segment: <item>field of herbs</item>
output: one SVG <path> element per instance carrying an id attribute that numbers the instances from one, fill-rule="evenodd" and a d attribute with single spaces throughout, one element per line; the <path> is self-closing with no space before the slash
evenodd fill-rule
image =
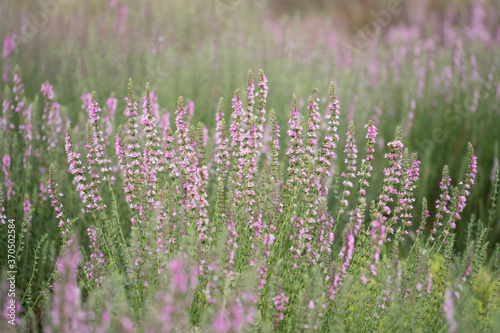
<path id="1" fill-rule="evenodd" d="M 339 1 L 317 1 L 320 9 L 277 0 L 97 1 L 45 0 L 0 3 L 1 80 L 0 151 L 0 279 L 0 332 L 500 332 L 500 214 L 498 210 L 500 183 L 500 5 L 494 1 L 460 1 L 446 8 L 431 1 L 378 1 L 358 7 Z"/>

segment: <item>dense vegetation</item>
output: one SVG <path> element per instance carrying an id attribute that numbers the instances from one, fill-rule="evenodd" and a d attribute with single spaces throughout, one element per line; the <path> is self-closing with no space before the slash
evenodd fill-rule
<path id="1" fill-rule="evenodd" d="M 500 87 L 499 10 L 487 4 L 476 3 L 467 19 L 448 10 L 439 21 L 416 16 L 408 22 L 403 14 L 390 14 L 386 25 L 371 20 L 350 36 L 339 32 L 339 23 L 325 20 L 316 13 L 306 17 L 273 15 L 263 2 L 133 2 L 119 1 L 82 3 L 54 1 L 50 10 L 13 2 L 0 7 L 3 75 L 0 158 L 2 166 L 0 260 L 4 282 L 15 269 L 15 297 L 10 296 L 10 283 L 0 284 L 0 300 L 5 306 L 5 319 L 0 324 L 2 332 L 16 330 L 9 322 L 9 304 L 14 298 L 19 330 L 56 332 L 269 331 L 434 331 L 495 332 L 500 328 L 499 285 L 498 142 Z M 15 251 L 9 252 L 10 229 L 15 231 Z M 21 27 L 12 19 L 21 13 Z M 254 75 L 248 68 L 264 68 Z M 42 9 L 48 20 L 40 21 Z"/>

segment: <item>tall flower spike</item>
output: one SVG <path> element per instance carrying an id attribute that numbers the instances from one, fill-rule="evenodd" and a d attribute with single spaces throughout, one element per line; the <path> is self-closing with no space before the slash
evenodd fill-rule
<path id="1" fill-rule="evenodd" d="M 154 198 L 157 192 L 157 187 L 159 180 L 157 174 L 163 169 L 161 157 L 161 152 L 160 139 L 158 136 L 155 124 L 156 120 L 151 109 L 151 92 L 149 84 L 148 82 L 146 85 L 146 93 L 143 99 L 143 114 L 141 118 L 141 122 L 146 133 L 146 141 L 144 150 L 143 167 L 142 166 L 144 180 L 148 187 L 146 194 L 148 198 L 149 205 L 154 206 Z"/>
<path id="2" fill-rule="evenodd" d="M 68 128 L 65 139 L 66 141 L 65 147 L 69 169 L 70 173 L 73 174 L 74 178 L 73 182 L 77 184 L 76 188 L 84 205 L 87 207 L 90 203 L 89 196 L 87 190 L 87 182 L 84 173 L 85 168 L 81 161 L 80 154 L 75 152 L 72 145 L 71 140 L 71 130 L 68 126 Z"/>
<path id="3" fill-rule="evenodd" d="M 184 158 L 188 144 L 188 129 L 186 124 L 184 118 L 186 114 L 186 111 L 184 107 L 184 102 L 182 97 L 179 97 L 177 104 L 178 105 L 174 115 L 176 115 L 175 119 L 177 138 L 177 143 L 181 151 L 182 158 Z"/>
<path id="4" fill-rule="evenodd" d="M 236 90 L 234 96 L 232 100 L 233 104 L 232 103 L 233 112 L 232 116 L 233 120 L 231 124 L 230 129 L 232 141 L 232 154 L 234 157 L 234 162 L 235 178 L 233 179 L 234 185 L 234 199 L 236 204 L 242 196 L 240 187 L 243 181 L 243 177 L 245 160 L 245 154 L 243 144 L 243 137 L 241 125 L 242 105 L 239 94 L 239 90 Z"/>
<path id="5" fill-rule="evenodd" d="M 470 194 L 471 187 L 474 183 L 477 172 L 477 158 L 474 154 L 474 150 L 472 145 L 470 142 L 468 145 L 469 154 L 469 158 L 468 167 L 466 175 L 464 182 L 460 182 L 460 186 L 456 189 L 453 201 L 456 205 L 450 213 L 450 218 L 448 222 L 448 227 L 452 229 L 456 229 L 456 222 L 461 219 L 461 214 L 466 206 L 466 202 L 467 198 Z"/>
<path id="6" fill-rule="evenodd" d="M 110 181 L 111 179 L 110 175 L 111 171 L 111 166 L 110 168 L 111 161 L 106 157 L 103 146 L 104 142 L 104 137 L 101 129 L 100 128 L 100 119 L 101 109 L 98 105 L 95 92 L 93 92 L 91 104 L 89 108 L 89 114 L 90 122 L 89 126 L 92 126 L 92 131 L 91 146 L 95 153 L 95 158 L 97 163 L 100 167 L 100 170 L 103 175 L 103 180 Z"/>
<path id="7" fill-rule="evenodd" d="M 198 166 L 199 162 L 197 156 L 195 148 L 196 144 L 196 135 L 194 126 L 190 126 L 188 133 L 188 143 L 185 148 L 184 157 L 182 161 L 182 170 L 184 185 L 183 184 L 184 190 L 185 204 L 184 206 L 187 212 L 188 212 L 195 208 L 200 198 L 199 197 L 198 187 L 199 179 Z"/>
<path id="8" fill-rule="evenodd" d="M 205 157 L 205 142 L 203 130 L 203 126 L 200 122 L 198 125 L 198 134 L 199 156 L 199 166 L 197 170 L 198 174 L 197 176 L 197 180 L 195 185 L 198 192 L 197 197 L 199 198 L 197 205 L 199 210 L 198 213 L 198 230 L 201 240 L 205 240 L 209 238 L 209 235 L 205 234 L 205 232 L 208 228 L 209 224 L 208 212 L 208 208 L 209 204 L 207 200 L 208 176 L 208 170 Z"/>
<path id="9" fill-rule="evenodd" d="M 125 146 L 123 142 L 123 128 L 121 124 L 118 128 L 117 133 L 115 137 L 115 151 L 118 158 L 118 164 L 123 173 L 123 174 L 126 179 L 128 172 L 125 151 Z"/>
<path id="10" fill-rule="evenodd" d="M 297 98 L 294 94 L 293 97 L 291 108 L 288 134 L 290 138 L 289 148 L 286 154 L 289 156 L 288 175 L 288 188 L 297 186 L 301 181 L 303 165 L 304 146 L 302 136 L 302 127 L 300 119 L 300 114 L 298 110 Z"/>
<path id="11" fill-rule="evenodd" d="M 136 195 L 134 189 L 134 183 L 133 179 L 134 171 L 132 164 L 128 160 L 125 145 L 123 141 L 123 127 L 120 125 L 117 131 L 116 137 L 115 150 L 116 154 L 118 158 L 118 164 L 121 170 L 124 177 L 124 184 L 125 200 L 133 210 L 134 207 L 132 201 L 133 201 Z M 133 221 L 135 222 L 135 218 Z"/>
<path id="12" fill-rule="evenodd" d="M 279 172 L 279 159 L 280 141 L 279 143 L 280 137 L 280 129 L 278 124 L 276 115 L 274 109 L 271 109 L 271 115 L 270 113 L 271 123 L 271 137 L 272 135 L 271 144 L 272 145 L 271 152 L 271 159 L 272 157 L 271 166 L 271 177 L 274 182 L 278 182 Z"/>
<path id="13" fill-rule="evenodd" d="M 262 149 L 264 136 L 264 126 L 266 119 L 266 102 L 268 94 L 267 78 L 262 69 L 259 72 L 259 77 L 258 90 L 259 102 L 256 115 L 256 123 L 258 142 L 257 151 L 259 155 Z"/>
<path id="14" fill-rule="evenodd" d="M 371 176 L 371 171 L 373 171 L 373 167 L 371 161 L 375 158 L 373 156 L 377 133 L 377 129 L 373 121 L 370 120 L 368 124 L 364 125 L 367 130 L 366 138 L 367 140 L 366 156 L 361 162 L 360 171 L 358 171 L 357 176 L 359 176 L 359 183 L 357 203 L 356 208 L 353 213 L 351 217 L 351 222 L 353 222 L 355 228 L 354 232 L 356 236 L 359 229 L 360 230 L 362 224 L 364 220 L 364 216 L 366 207 L 366 189 L 369 185 L 369 179 Z"/>
<path id="15" fill-rule="evenodd" d="M 329 98 L 328 112 L 325 117 L 328 122 L 327 135 L 325 136 L 322 151 L 322 155 L 324 158 L 323 164 L 328 177 L 330 174 L 331 162 L 335 156 L 335 152 L 336 144 L 339 140 L 339 135 L 337 134 L 339 125 L 340 111 L 339 103 L 338 99 L 335 95 L 335 86 L 332 81 L 330 85 Z"/>
<path id="16" fill-rule="evenodd" d="M 340 114 L 338 98 L 335 95 L 335 87 L 333 82 L 331 82 L 329 92 L 329 102 L 327 112 L 324 119 L 327 121 L 327 132 L 324 138 L 321 150 L 316 157 L 316 173 L 318 174 L 321 187 L 319 193 L 321 200 L 325 200 L 328 196 L 328 182 L 333 178 L 331 173 L 332 171 L 332 163 L 335 156 L 336 143 L 339 141 L 338 130 Z"/>
<path id="17" fill-rule="evenodd" d="M 138 136 L 137 111 L 137 103 L 134 98 L 133 88 L 133 84 L 131 79 L 129 79 L 128 90 L 128 97 L 125 98 L 126 103 L 127 102 L 126 115 L 128 119 L 128 126 L 127 131 L 128 137 L 127 152 L 127 156 L 133 173 L 138 173 L 139 171 L 140 149 L 139 151 Z"/>
<path id="18" fill-rule="evenodd" d="M 248 71 L 247 88 L 246 93 L 248 96 L 248 104 L 247 109 L 244 115 L 243 122 L 244 124 L 248 124 L 250 118 L 254 115 L 255 95 L 255 87 L 253 78 L 253 74 L 251 70 Z"/>
<path id="19" fill-rule="evenodd" d="M 98 235 L 96 231 L 93 227 L 87 228 L 87 230 L 90 243 L 89 247 L 90 251 L 90 260 L 84 265 L 83 270 L 87 278 L 87 284 L 99 288 L 101 287 L 103 278 L 103 273 L 105 260 L 104 255 L 100 249 Z"/>
<path id="20" fill-rule="evenodd" d="M 345 165 L 346 163 L 346 172 L 342 172 L 341 175 L 344 179 L 343 183 L 344 189 L 342 195 L 341 203 L 341 207 L 339 210 L 339 216 L 348 206 L 348 199 L 354 186 L 353 182 L 356 175 L 356 167 L 357 157 L 358 149 L 357 151 L 356 141 L 354 137 L 354 123 L 351 121 L 349 124 L 349 128 L 347 134 L 346 143 L 344 151 L 346 154 Z M 338 216 L 337 219 L 338 222 Z"/>
<path id="21" fill-rule="evenodd" d="M 392 211 L 388 204 L 394 201 L 393 196 L 399 194 L 395 186 L 401 182 L 402 174 L 402 166 L 403 144 L 401 140 L 400 132 L 397 132 L 396 139 L 387 144 L 391 150 L 391 154 L 385 154 L 385 158 L 387 158 L 389 162 L 389 167 L 384 169 L 384 183 L 381 194 L 379 196 L 377 207 L 372 214 L 372 220 L 374 220 L 376 213 L 380 212 L 383 214 L 382 218 L 385 222 L 387 219 L 387 215 L 390 215 Z M 394 234 L 394 229 L 391 227 L 387 230 Z M 387 241 L 391 241 L 389 237 Z"/>
<path id="22" fill-rule="evenodd" d="M 135 100 L 133 89 L 133 84 L 131 79 L 129 79 L 128 90 L 128 95 L 125 99 L 126 103 L 127 103 L 126 114 L 128 121 L 127 129 L 128 139 L 125 152 L 126 153 L 128 174 L 125 176 L 129 178 L 126 183 L 128 182 L 128 186 L 125 191 L 127 194 L 126 199 L 131 209 L 135 212 L 141 207 L 140 199 L 137 194 L 140 184 L 139 180 L 141 171 L 141 153 L 139 145 L 137 116 L 138 104 Z M 132 224 L 142 221 L 137 221 L 136 216 L 131 219 Z"/>
<path id="23" fill-rule="evenodd" d="M 207 166 L 206 153 L 206 147 L 207 143 L 206 139 L 206 129 L 200 121 L 197 126 L 197 131 L 198 137 L 197 135 L 198 149 L 198 159 L 201 167 L 202 166 Z"/>
<path id="24" fill-rule="evenodd" d="M 419 170 L 420 162 L 415 154 L 412 155 L 411 159 L 407 158 L 408 151 L 406 148 L 404 155 L 404 160 L 409 162 L 404 162 L 405 166 L 404 176 L 402 181 L 400 193 L 398 193 L 398 201 L 394 210 L 394 216 L 399 214 L 398 218 L 400 219 L 402 226 L 399 230 L 403 235 L 403 238 L 409 232 L 405 229 L 412 224 L 411 220 L 413 217 L 411 212 L 413 208 L 413 204 L 416 200 L 413 194 L 416 187 L 416 182 L 419 177 Z"/>
<path id="25" fill-rule="evenodd" d="M 97 160 L 98 152 L 92 143 L 92 138 L 95 133 L 89 122 L 88 126 L 87 145 L 88 151 L 87 156 L 88 170 L 90 178 L 87 187 L 88 192 L 90 196 L 90 203 L 86 204 L 88 209 L 94 209 L 99 210 L 104 207 L 102 207 L 102 199 L 100 196 L 98 186 L 101 183 L 99 175 L 97 172 Z"/>
<path id="26" fill-rule="evenodd" d="M 318 133 L 320 122 L 319 104 L 317 89 L 313 89 L 313 96 L 309 97 L 308 107 L 309 113 L 308 123 L 308 127 L 306 147 L 306 154 L 305 158 L 314 157 L 317 149 L 318 141 Z"/>
<path id="27" fill-rule="evenodd" d="M 245 194 L 247 195 L 247 202 L 251 207 L 255 201 L 254 196 L 255 196 L 254 187 L 255 186 L 254 179 L 255 174 L 257 170 L 256 160 L 257 158 L 257 129 L 255 125 L 255 118 L 253 115 L 249 122 L 248 130 L 246 134 L 245 141 L 245 147 L 247 151 L 246 158 L 245 178 L 246 177 L 245 183 L 247 187 L 245 190 Z"/>
<path id="28" fill-rule="evenodd" d="M 59 221 L 58 224 L 63 240 L 63 244 L 70 245 L 66 242 L 69 234 L 70 223 L 70 219 L 65 217 L 64 212 L 63 205 L 58 198 L 63 196 L 58 189 L 58 184 L 56 183 L 54 166 L 51 164 L 49 167 L 49 180 L 47 181 L 48 189 L 47 191 L 49 195 L 51 202 L 51 206 L 55 208 L 56 213 L 56 217 Z"/>
<path id="29" fill-rule="evenodd" d="M 441 190 L 439 197 L 436 201 L 436 219 L 434 223 L 434 227 L 431 236 L 431 240 L 434 240 L 436 234 L 438 230 L 438 228 L 442 226 L 442 222 L 444 218 L 444 214 L 449 212 L 448 204 L 450 203 L 451 199 L 449 192 L 451 182 L 451 178 L 449 176 L 449 172 L 448 167 L 449 166 L 445 165 L 442 172 L 442 178 L 439 186 Z"/>

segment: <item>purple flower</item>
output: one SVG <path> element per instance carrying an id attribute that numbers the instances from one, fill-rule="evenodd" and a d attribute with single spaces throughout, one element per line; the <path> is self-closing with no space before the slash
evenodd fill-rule
<path id="1" fill-rule="evenodd" d="M 13 188 L 13 182 L 12 182 L 10 169 L 11 161 L 10 155 L 4 155 L 2 159 L 2 167 L 4 175 L 5 183 L 4 183 L 7 190 L 7 200 L 11 200 L 12 196 L 13 194 L 14 196 L 15 192 Z"/>

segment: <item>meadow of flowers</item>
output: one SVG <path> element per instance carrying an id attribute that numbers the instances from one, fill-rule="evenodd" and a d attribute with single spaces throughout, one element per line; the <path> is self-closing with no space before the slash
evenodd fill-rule
<path id="1" fill-rule="evenodd" d="M 134 1 L 83 3 L 55 1 L 43 26 L 27 5 L 16 3 L 1 5 L 2 79 L 0 223 L 0 301 L 3 311 L 0 332 L 299 332 L 497 332 L 500 328 L 500 214 L 497 210 L 499 186 L 500 66 L 500 9 L 477 0 L 466 15 L 452 8 L 424 25 L 425 7 L 415 18 L 398 18 L 376 36 L 367 36 L 363 26 L 350 38 L 326 20 L 272 16 L 259 0 L 252 5 L 222 1 L 148 2 L 143 9 Z M 6 17 L 19 14 L 37 29 L 31 38 Z"/>

